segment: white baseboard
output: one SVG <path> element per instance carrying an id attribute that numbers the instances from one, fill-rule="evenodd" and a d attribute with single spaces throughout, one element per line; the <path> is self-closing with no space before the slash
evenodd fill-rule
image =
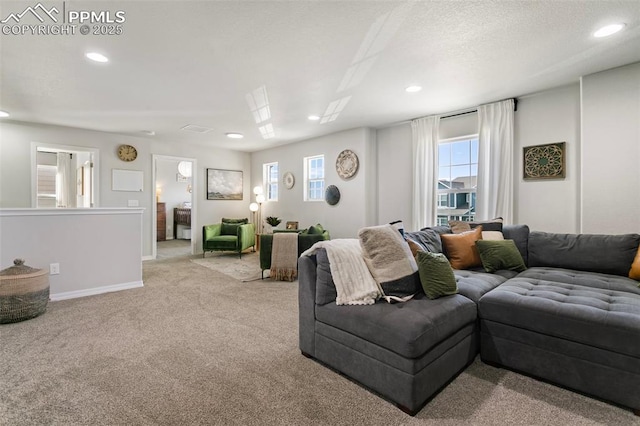
<path id="1" fill-rule="evenodd" d="M 142 261 L 154 260 L 155 259 L 152 255 L 142 256 Z"/>
<path id="2" fill-rule="evenodd" d="M 126 283 L 107 286 L 67 292 L 51 294 L 49 299 L 52 301 L 57 301 L 89 296 L 124 290 L 143 287 L 143 281 L 136 281 L 134 282 Z"/>

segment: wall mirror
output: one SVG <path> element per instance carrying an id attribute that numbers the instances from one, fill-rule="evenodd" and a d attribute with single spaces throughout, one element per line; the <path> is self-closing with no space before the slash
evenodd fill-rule
<path id="1" fill-rule="evenodd" d="M 91 148 L 32 142 L 32 150 L 31 173 L 32 178 L 31 195 L 31 206 L 38 208 L 88 208 L 98 206 L 98 191 L 99 185 L 98 178 L 99 150 Z"/>

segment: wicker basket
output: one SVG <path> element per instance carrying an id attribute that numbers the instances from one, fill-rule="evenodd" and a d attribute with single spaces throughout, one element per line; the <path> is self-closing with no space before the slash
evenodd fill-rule
<path id="1" fill-rule="evenodd" d="M 17 322 L 33 318 L 45 312 L 49 297 L 49 284 L 48 273 L 43 270 L 32 268 L 24 264 L 24 260 L 20 259 L 16 259 L 13 266 L 6 269 L 0 272 L 0 324 Z"/>

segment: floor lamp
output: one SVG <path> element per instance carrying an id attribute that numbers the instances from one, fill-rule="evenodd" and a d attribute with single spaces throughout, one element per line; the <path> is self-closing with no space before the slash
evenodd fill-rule
<path id="1" fill-rule="evenodd" d="M 261 217 L 261 205 L 265 200 L 263 193 L 263 189 L 261 186 L 257 186 L 253 189 L 256 199 L 256 203 L 252 203 L 252 205 L 257 203 L 257 207 L 254 211 L 257 217 L 256 222 L 256 233 L 261 234 L 263 229 Z M 252 209 L 251 204 L 249 209 Z"/>

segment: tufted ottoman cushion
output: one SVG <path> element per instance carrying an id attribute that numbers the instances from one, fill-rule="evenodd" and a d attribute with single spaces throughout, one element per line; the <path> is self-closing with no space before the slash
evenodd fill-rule
<path id="1" fill-rule="evenodd" d="M 617 276 L 551 268 L 531 268 L 515 278 L 510 280 L 482 297 L 479 302 L 479 314 L 482 319 L 574 342 L 640 359 L 640 292 L 635 281 Z"/>
<path id="2" fill-rule="evenodd" d="M 435 346 L 453 335 L 462 329 L 475 323 L 477 315 L 476 304 L 461 295 L 453 295 L 431 300 L 426 297 L 422 292 L 407 302 L 391 304 L 379 300 L 375 305 L 357 306 L 341 306 L 331 303 L 316 307 L 316 316 L 318 321 L 366 340 L 407 358 L 416 358 L 423 355 Z"/>

